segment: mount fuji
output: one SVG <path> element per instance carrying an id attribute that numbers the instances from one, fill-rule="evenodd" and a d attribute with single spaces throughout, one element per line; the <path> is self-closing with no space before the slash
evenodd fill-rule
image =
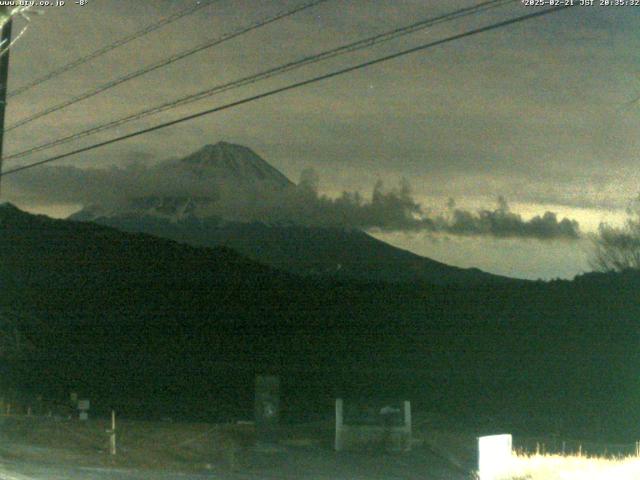
<path id="1" fill-rule="evenodd" d="M 293 182 L 249 148 L 224 142 L 208 145 L 170 165 L 169 175 L 176 184 L 192 182 L 209 187 L 206 192 L 196 186 L 189 194 L 163 193 L 132 197 L 116 207 L 103 205 L 90 205 L 68 218 L 73 220 L 94 222 L 129 232 L 141 232 L 197 246 L 225 246 L 261 263 L 299 275 L 315 275 L 357 279 L 365 281 L 403 282 L 423 282 L 435 284 L 470 284 L 501 283 L 512 279 L 487 273 L 475 268 L 465 269 L 447 265 L 389 245 L 358 229 L 327 226 L 310 226 L 287 222 L 271 223 L 263 219 L 243 216 L 240 212 L 247 210 L 247 206 L 258 207 L 263 200 L 296 188 Z"/>

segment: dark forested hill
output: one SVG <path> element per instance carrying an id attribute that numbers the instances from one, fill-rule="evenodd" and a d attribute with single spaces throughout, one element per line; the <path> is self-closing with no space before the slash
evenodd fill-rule
<path id="1" fill-rule="evenodd" d="M 114 229 L 92 224 L 51 219 L 47 217 L 29 215 L 6 203 L 0 209 L 0 273 L 3 284 L 3 295 L 6 301 L 9 294 L 15 295 L 13 300 L 33 308 L 72 314 L 76 311 L 97 314 L 111 312 L 117 317 L 117 312 L 137 312 L 141 315 L 165 316 L 170 312 L 190 311 L 204 315 L 214 307 L 219 310 L 231 300 L 244 307 L 252 303 L 268 304 L 278 297 L 285 297 L 287 288 L 295 283 L 292 277 L 249 260 L 226 248 L 207 249 L 194 247 L 142 234 L 124 234 Z"/>
<path id="2" fill-rule="evenodd" d="M 97 411 L 115 407 L 126 415 L 155 416 L 172 415 L 206 419 L 235 418 L 250 415 L 254 374 L 268 372 L 282 375 L 285 414 L 293 419 L 331 413 L 331 400 L 338 395 L 411 397 L 416 408 L 471 419 L 490 414 L 497 419 L 494 428 L 561 428 L 574 433 L 595 431 L 638 438 L 636 405 L 640 398 L 639 273 L 589 274 L 570 281 L 493 284 L 470 287 L 404 284 L 296 277 L 256 263 L 224 248 L 197 248 L 141 234 L 123 233 L 111 228 L 26 214 L 11 205 L 0 206 L 0 318 L 17 326 L 32 349 L 23 355 L 15 355 L 5 379 L 24 391 L 65 398 L 72 389 L 91 397 Z M 526 425 L 513 423 L 515 418 L 525 419 Z"/>

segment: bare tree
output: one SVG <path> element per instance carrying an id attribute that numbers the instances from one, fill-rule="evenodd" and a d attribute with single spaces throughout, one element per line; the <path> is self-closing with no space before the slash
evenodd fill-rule
<path id="1" fill-rule="evenodd" d="M 593 240 L 593 253 L 590 263 L 593 268 L 600 271 L 611 271 L 640 270 L 640 197 L 637 198 L 635 207 L 629 211 L 630 216 L 623 227 L 614 227 L 607 224 L 601 224 Z"/>

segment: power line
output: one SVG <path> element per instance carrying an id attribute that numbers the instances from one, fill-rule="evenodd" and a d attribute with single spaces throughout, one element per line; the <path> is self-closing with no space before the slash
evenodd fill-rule
<path id="1" fill-rule="evenodd" d="M 11 91 L 8 96 L 10 98 L 21 94 L 68 71 L 129 43 L 150 33 L 174 22 L 184 17 L 192 14 L 221 0 L 202 0 L 169 16 L 166 17 L 155 23 L 149 25 L 140 30 L 135 32 L 98 49 L 84 56 L 82 56 L 26 84 Z"/>
<path id="2" fill-rule="evenodd" d="M 474 35 L 493 30 L 566 9 L 572 5 L 564 5 L 538 11 L 495 23 L 414 47 L 349 67 L 344 68 L 305 80 L 274 89 L 223 105 L 206 110 L 134 132 L 42 160 L 18 167 L 12 169 L 0 174 L 2 176 L 12 174 L 102 147 L 162 129 L 191 120 L 232 108 L 322 81 L 414 53 Z"/>
<path id="3" fill-rule="evenodd" d="M 67 107 L 81 101 L 99 94 L 125 82 L 129 81 L 185 58 L 207 49 L 282 19 L 325 2 L 329 0 L 313 0 L 306 3 L 288 10 L 283 11 L 265 19 L 252 24 L 199 45 L 169 57 L 136 71 L 130 73 L 111 81 L 105 83 L 93 90 L 72 98 L 21 120 L 5 129 L 5 132 L 13 130 L 26 124 Z"/>
<path id="4" fill-rule="evenodd" d="M 335 48 L 302 58 L 277 67 L 230 82 L 218 85 L 145 110 L 128 115 L 104 124 L 89 128 L 79 132 L 6 156 L 4 160 L 14 159 L 38 152 L 103 131 L 108 130 L 139 119 L 191 103 L 224 92 L 261 81 L 293 70 L 331 58 L 363 49 L 436 25 L 474 14 L 480 13 L 509 3 L 513 3 L 518 0 L 490 0 L 459 10 L 423 20 Z"/>

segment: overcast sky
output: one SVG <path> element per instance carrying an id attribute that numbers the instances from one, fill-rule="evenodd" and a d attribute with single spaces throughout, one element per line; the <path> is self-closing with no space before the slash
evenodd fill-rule
<path id="1" fill-rule="evenodd" d="M 583 238 L 602 221 L 621 222 L 632 199 L 638 194 L 638 168 L 640 104 L 633 102 L 640 94 L 640 7 L 594 7 L 574 8 L 448 44 L 64 160 L 60 165 L 102 169 L 135 161 L 150 164 L 187 155 L 201 146 L 223 140 L 248 146 L 296 183 L 305 169 L 313 168 L 319 177 L 319 192 L 331 197 L 356 190 L 369 197 L 377 180 L 394 189 L 405 178 L 424 212 L 446 213 L 451 198 L 464 211 L 494 210 L 499 195 L 507 200 L 512 212 L 526 220 L 549 211 L 578 222 L 583 237 L 550 239 L 459 235 L 454 232 L 372 231 L 380 239 L 441 261 L 519 277 L 538 278 L 570 277 L 588 269 L 589 243 Z M 7 133 L 4 151 L 9 154 L 148 107 L 354 40 L 479 2 L 451 0 L 330 0 L 325 3 L 201 53 Z M 8 124 L 177 52 L 303 2 L 299 0 L 222 0 L 9 101 Z M 12 49 L 9 90 L 187 6 L 188 0 L 143 0 L 139 1 L 93 0 L 83 8 L 68 0 L 66 7 L 45 7 L 41 16 L 31 17 L 30 27 Z M 442 25 L 367 50 L 328 61 L 167 112 L 73 143 L 75 148 L 371 58 L 535 10 L 516 1 L 510 6 Z M 85 198 L 61 195 L 64 181 L 20 182 L 20 173 L 4 178 L 4 197 L 24 208 L 62 217 L 80 208 Z M 68 145 L 22 160 L 8 161 L 4 169 L 68 150 Z"/>

